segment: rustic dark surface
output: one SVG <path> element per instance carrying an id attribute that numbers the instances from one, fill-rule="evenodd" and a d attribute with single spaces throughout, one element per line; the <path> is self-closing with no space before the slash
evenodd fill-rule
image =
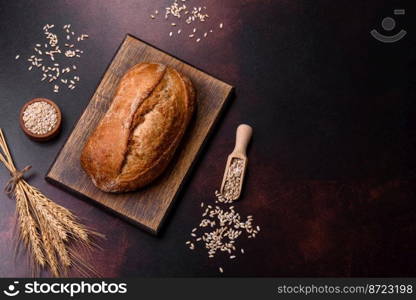
<path id="1" fill-rule="evenodd" d="M 19 166 L 34 165 L 30 181 L 57 202 L 71 209 L 90 226 L 106 234 L 107 240 L 102 243 L 103 250 L 94 252 L 91 262 L 103 276 L 218 276 L 218 266 L 222 265 L 227 276 L 416 276 L 416 271 L 416 188 L 415 47 L 415 22 L 413 1 L 305 1 L 262 0 L 193 1 L 207 6 L 216 29 L 221 19 L 225 27 L 198 44 L 185 37 L 170 39 L 168 22 L 150 19 L 149 14 L 158 7 L 159 11 L 170 1 L 42 1 L 31 1 L 2 1 L 0 5 L 0 82 L 1 98 L 0 121 Z M 126 33 L 130 33 L 235 86 L 236 95 L 205 148 L 159 237 L 152 236 L 84 201 L 72 196 L 45 182 L 43 178 L 53 159 L 89 100 L 108 64 Z M 247 254 L 232 262 L 225 259 L 212 261 L 200 250 L 192 252 L 184 246 L 190 231 L 198 222 L 201 202 L 213 202 L 213 193 L 220 183 L 226 158 L 233 148 L 235 129 L 242 121 L 254 126 L 254 138 L 249 153 L 249 169 L 243 197 L 237 205 L 240 212 L 252 214 L 263 229 L 256 240 L 243 243 Z M 25 62 L 13 60 L 16 54 L 28 55 L 30 49 L 42 36 L 41 29 L 45 23 L 60 25 L 71 23 L 76 30 L 90 34 L 84 55 L 79 62 L 81 83 L 74 91 L 55 94 L 32 73 L 27 72 Z M 51 98 L 59 104 L 64 114 L 63 133 L 55 140 L 44 145 L 30 141 L 18 127 L 18 111 L 25 102 L 34 97 Z M 0 276 L 28 276 L 29 272 L 23 255 L 13 259 L 14 201 L 0 194 Z M 392 15 L 393 8 L 407 8 L 407 16 L 397 17 L 397 27 L 408 30 L 408 35 L 397 44 L 382 44 L 371 37 L 368 32 L 374 28 L 381 30 L 381 18 Z M 0 187 L 9 179 L 3 167 L 0 174 Z"/>

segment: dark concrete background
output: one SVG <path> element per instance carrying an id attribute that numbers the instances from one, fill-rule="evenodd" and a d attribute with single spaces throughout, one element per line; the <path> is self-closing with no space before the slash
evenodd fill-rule
<path id="1" fill-rule="evenodd" d="M 198 44 L 187 38 L 170 38 L 168 22 L 150 20 L 149 14 L 157 8 L 161 11 L 170 1 L 109 1 L 99 0 L 19 1 L 0 2 L 0 126 L 4 130 L 18 166 L 34 165 L 30 181 L 55 201 L 72 210 L 88 225 L 108 236 L 102 249 L 94 252 L 90 261 L 103 276 L 218 276 L 218 265 L 224 266 L 226 276 L 416 276 L 415 177 L 416 173 L 415 62 L 415 7 L 412 1 L 334 1 L 266 0 L 188 1 L 190 5 L 207 5 L 214 25 L 224 21 L 224 28 Z M 161 235 L 155 238 L 85 201 L 76 198 L 45 182 L 44 175 L 92 95 L 113 55 L 126 33 L 132 34 L 235 86 L 237 94 L 215 130 L 173 209 Z M 200 216 L 200 202 L 212 202 L 221 180 L 226 157 L 233 148 L 235 129 L 242 121 L 254 126 L 254 138 L 249 153 L 249 169 L 243 197 L 237 205 L 242 214 L 252 214 L 263 230 L 256 240 L 242 243 L 247 253 L 231 263 L 225 257 L 215 261 L 208 260 L 204 250 L 190 251 L 183 245 Z M 32 46 L 42 37 L 42 27 L 47 23 L 59 26 L 70 23 L 76 31 L 88 33 L 91 37 L 85 44 L 85 54 L 78 62 L 81 82 L 75 90 L 54 94 L 50 86 L 39 81 L 39 77 L 27 71 L 25 62 L 13 60 L 16 54 L 28 55 Z M 28 140 L 17 126 L 18 111 L 25 102 L 34 97 L 46 97 L 55 100 L 61 107 L 65 118 L 62 134 L 54 141 L 42 144 Z M 0 277 L 14 277 L 30 275 L 25 258 L 22 254 L 14 261 L 14 202 L 0 193 Z M 394 8 L 407 8 L 407 16 L 397 17 L 397 28 L 405 28 L 409 34 L 397 44 L 383 44 L 371 38 L 369 31 L 374 28 L 381 30 L 381 19 L 391 15 Z M 7 172 L 1 167 L 0 187 L 8 180 Z"/>

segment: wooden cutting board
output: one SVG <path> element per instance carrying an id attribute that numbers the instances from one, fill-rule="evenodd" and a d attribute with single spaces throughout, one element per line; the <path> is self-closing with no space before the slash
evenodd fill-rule
<path id="1" fill-rule="evenodd" d="M 219 116 L 233 88 L 229 85 L 139 40 L 131 35 L 127 35 L 105 73 L 89 104 L 59 153 L 46 176 L 48 181 L 78 195 L 92 200 L 134 224 L 138 225 L 151 232 L 157 234 L 191 167 L 204 142 Z M 171 164 L 161 177 L 149 186 L 132 193 L 118 194 L 104 193 L 97 189 L 80 166 L 80 157 L 81 151 L 87 139 L 108 109 L 118 83 L 123 74 L 130 68 L 139 62 L 158 62 L 174 67 L 192 80 L 197 91 L 197 110 L 194 118 Z"/>

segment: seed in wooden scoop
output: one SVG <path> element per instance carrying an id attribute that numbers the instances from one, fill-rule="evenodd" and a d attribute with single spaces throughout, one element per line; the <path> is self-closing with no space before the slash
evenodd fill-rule
<path id="1" fill-rule="evenodd" d="M 224 185 L 222 193 L 225 198 L 227 199 L 234 200 L 238 198 L 240 193 L 240 184 L 242 180 L 243 171 L 244 169 L 244 162 L 242 159 L 238 158 L 232 158 L 231 164 L 227 171 L 225 184 Z"/>
<path id="2" fill-rule="evenodd" d="M 247 165 L 248 160 L 246 153 L 246 149 L 252 135 L 252 128 L 248 125 L 242 124 L 237 128 L 236 141 L 235 147 L 232 153 L 228 157 L 227 163 L 225 171 L 221 188 L 221 193 L 222 197 L 218 197 L 219 201 L 225 203 L 231 203 L 239 198 L 241 194 L 242 186 Z"/>

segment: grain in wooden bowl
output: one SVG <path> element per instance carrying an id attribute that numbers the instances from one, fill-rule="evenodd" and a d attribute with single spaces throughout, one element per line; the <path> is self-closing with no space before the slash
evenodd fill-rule
<path id="1" fill-rule="evenodd" d="M 27 136 L 36 141 L 48 141 L 55 137 L 60 132 L 62 121 L 62 116 L 59 107 L 51 100 L 44 98 L 34 98 L 25 104 L 20 111 L 19 122 L 22 129 Z"/>

